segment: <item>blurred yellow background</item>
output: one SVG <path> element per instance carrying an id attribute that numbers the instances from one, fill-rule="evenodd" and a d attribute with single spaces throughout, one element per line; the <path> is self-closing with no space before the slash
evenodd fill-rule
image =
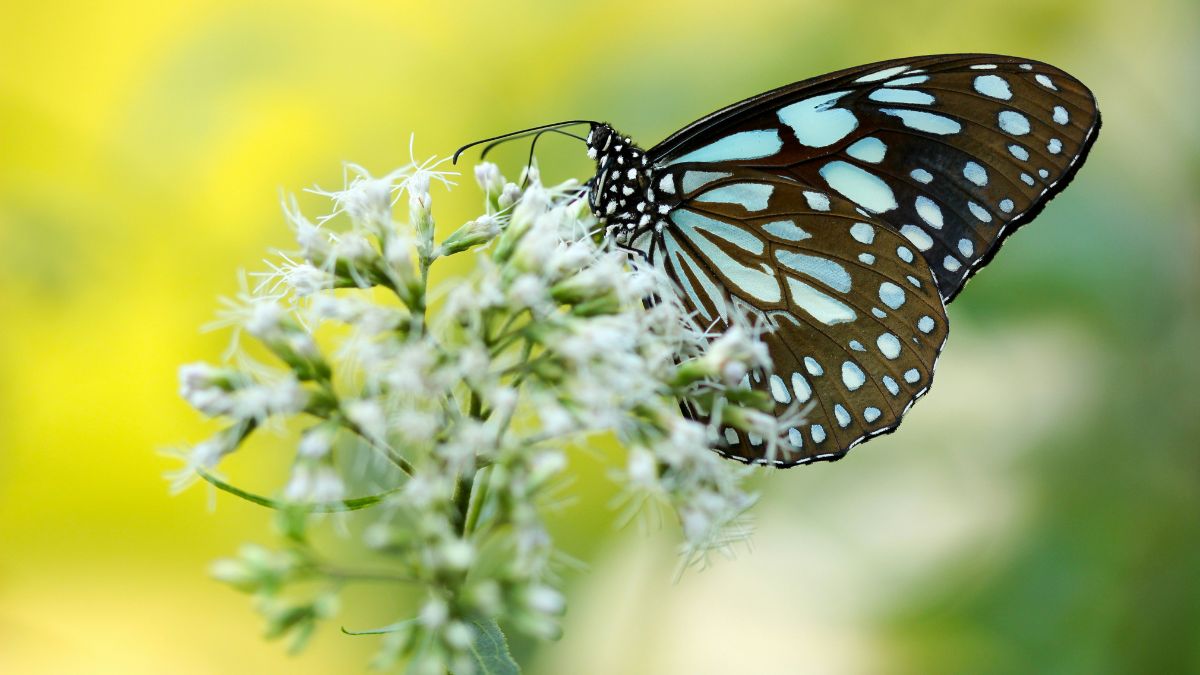
<path id="1" fill-rule="evenodd" d="M 207 564 L 245 541 L 270 541 L 268 515 L 251 506 L 197 488 L 171 499 L 160 475 L 173 464 L 155 451 L 212 432 L 176 395 L 175 369 L 181 362 L 218 359 L 227 336 L 199 331 L 243 268 L 257 268 L 267 247 L 288 245 L 279 192 L 340 185 L 344 159 L 381 173 L 408 161 L 411 131 L 418 157 L 448 153 L 465 141 L 539 123 L 582 117 L 608 120 L 646 146 L 712 109 L 768 88 L 838 68 L 903 55 L 960 51 L 1011 53 L 1056 63 L 1093 87 L 1106 120 L 1098 144 L 1073 185 L 1007 247 L 950 310 L 954 326 L 936 386 L 899 432 L 855 451 L 846 461 L 766 475 L 754 549 L 673 584 L 675 531 L 613 530 L 605 466 L 592 457 L 577 458 L 580 499 L 555 519 L 565 549 L 592 567 L 571 577 L 565 639 L 551 645 L 513 644 L 532 673 L 1200 672 L 1200 123 L 1200 6 L 1192 0 L 1125 2 L 697 2 L 141 2 L 6 3 L 0 11 L 0 673 L 324 673 L 362 671 L 376 639 L 340 635 L 333 621 L 299 659 L 260 639 L 261 627 L 246 598 L 207 578 Z M 547 137 L 540 158 L 551 178 L 586 174 L 581 148 Z M 474 214 L 478 199 L 469 180 L 452 197 L 434 193 L 444 232 Z M 229 473 L 268 492 L 281 457 L 234 457 Z M 516 146 L 498 157 L 514 175 L 524 158 Z"/>

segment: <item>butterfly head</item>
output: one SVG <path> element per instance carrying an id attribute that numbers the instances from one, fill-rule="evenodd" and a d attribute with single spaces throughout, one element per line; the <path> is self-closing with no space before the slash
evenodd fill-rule
<path id="1" fill-rule="evenodd" d="M 600 123 L 593 126 L 586 140 L 589 157 L 597 162 L 597 174 L 589 183 L 589 203 L 595 215 L 606 222 L 608 234 L 623 242 L 631 241 L 650 229 L 661 229 L 665 212 L 657 202 L 653 187 L 653 167 L 644 150 L 633 143 L 629 137 L 623 136 L 607 124 Z"/>

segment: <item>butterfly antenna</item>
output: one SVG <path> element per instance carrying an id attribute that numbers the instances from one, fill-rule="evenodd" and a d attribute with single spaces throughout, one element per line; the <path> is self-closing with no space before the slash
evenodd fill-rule
<path id="1" fill-rule="evenodd" d="M 558 131 L 565 127 L 586 124 L 594 127 L 600 123 L 589 120 L 571 120 L 550 124 L 542 125 L 483 139 L 462 146 L 452 155 L 452 163 L 456 164 L 457 160 L 464 151 L 472 147 L 483 144 L 490 144 L 484 153 L 496 144 L 544 131 Z"/>

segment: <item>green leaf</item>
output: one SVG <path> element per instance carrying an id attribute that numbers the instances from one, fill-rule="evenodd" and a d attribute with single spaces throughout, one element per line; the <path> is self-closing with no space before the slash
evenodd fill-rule
<path id="1" fill-rule="evenodd" d="M 377 635 L 398 632 L 415 623 L 415 620 L 410 619 L 399 622 L 378 628 L 358 630 L 352 630 L 342 627 L 341 630 L 344 634 L 353 636 L 370 635 Z"/>
<path id="2" fill-rule="evenodd" d="M 201 477 L 218 489 L 253 503 L 276 510 L 291 510 L 298 509 L 308 512 L 334 512 L 358 510 L 372 506 L 399 490 L 399 488 L 378 494 L 348 499 L 337 502 L 306 504 L 292 503 L 275 500 L 243 490 L 224 481 L 202 469 L 196 469 Z"/>
<path id="3" fill-rule="evenodd" d="M 493 619 L 472 621 L 477 633 L 477 637 L 471 648 L 471 655 L 475 664 L 477 672 L 483 675 L 520 675 L 520 668 L 510 654 L 505 635 Z"/>

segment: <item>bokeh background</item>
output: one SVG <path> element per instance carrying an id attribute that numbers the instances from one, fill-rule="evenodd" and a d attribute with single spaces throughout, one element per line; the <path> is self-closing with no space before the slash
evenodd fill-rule
<path id="1" fill-rule="evenodd" d="M 1061 65 L 1095 89 L 1106 123 L 1092 155 L 1074 183 L 977 278 L 950 310 L 954 326 L 936 386 L 898 433 L 870 443 L 842 462 L 765 475 L 754 548 L 674 583 L 676 531 L 615 530 L 603 457 L 619 462 L 620 452 L 574 458 L 579 498 L 554 519 L 564 547 L 591 567 L 571 575 L 565 637 L 552 645 L 513 645 L 533 673 L 1200 673 L 1200 88 L 1200 6 L 1192 0 L 943 2 L 757 1 L 378 3 L 261 0 L 246 2 L 10 2 L 0 8 L 0 673 L 321 673 L 362 671 L 376 640 L 342 636 L 332 623 L 299 659 L 266 641 L 246 598 L 207 578 L 207 564 L 245 541 L 270 541 L 268 514 L 200 487 L 171 499 L 160 474 L 173 465 L 155 451 L 213 431 L 176 397 L 175 369 L 180 362 L 218 358 L 227 337 L 197 330 L 236 287 L 236 270 L 257 267 L 265 249 L 289 241 L 278 206 L 281 191 L 340 186 L 344 159 L 381 173 L 408 161 L 411 132 L 417 155 L 446 154 L 465 141 L 538 123 L 581 117 L 607 119 L 647 145 L 715 108 L 771 87 L 849 65 L 919 53 L 986 51 L 1023 55 Z M 551 178 L 586 174 L 589 165 L 572 143 L 549 136 L 539 157 Z M 229 464 L 235 478 L 269 492 L 284 455 L 267 451 Z M 474 215 L 478 196 L 468 180 L 454 195 L 434 194 L 443 232 Z M 497 156 L 515 174 L 523 150 Z"/>

